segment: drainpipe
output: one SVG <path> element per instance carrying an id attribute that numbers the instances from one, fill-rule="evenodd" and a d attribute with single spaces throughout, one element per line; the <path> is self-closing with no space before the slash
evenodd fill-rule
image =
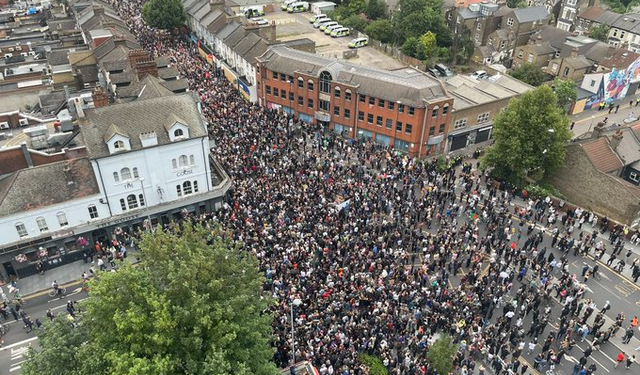
<path id="1" fill-rule="evenodd" d="M 108 207 L 110 217 L 114 216 L 113 215 L 110 205 L 110 204 L 107 192 L 105 187 L 104 182 L 102 175 L 100 166 L 98 160 L 95 160 L 96 164 L 96 165 L 98 168 L 98 172 L 100 177 L 100 181 L 102 186 L 102 188 L 105 194 L 106 203 Z"/>
<path id="2" fill-rule="evenodd" d="M 425 101 L 425 110 L 423 124 L 421 128 L 421 138 L 419 148 L 419 153 L 418 158 L 422 157 L 422 148 L 424 143 L 424 139 L 425 129 L 427 122 L 427 118 L 429 114 L 429 103 Z"/>
<path id="3" fill-rule="evenodd" d="M 354 128 L 354 132 L 353 139 L 357 139 L 358 121 L 360 120 L 358 119 L 359 113 L 359 94 L 358 90 L 354 90 L 356 91 L 355 96 L 356 103 L 355 112 Z"/>

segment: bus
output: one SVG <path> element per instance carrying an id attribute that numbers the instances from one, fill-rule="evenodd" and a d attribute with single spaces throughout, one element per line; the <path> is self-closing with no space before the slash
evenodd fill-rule
<path id="1" fill-rule="evenodd" d="M 335 29 L 333 30 L 330 35 L 333 37 L 342 37 L 350 35 L 350 29 L 345 27 L 341 27 L 343 28 Z"/>
<path id="2" fill-rule="evenodd" d="M 307 2 L 298 2 L 291 4 L 286 10 L 290 13 L 295 13 L 304 12 L 309 10 L 309 3 Z"/>

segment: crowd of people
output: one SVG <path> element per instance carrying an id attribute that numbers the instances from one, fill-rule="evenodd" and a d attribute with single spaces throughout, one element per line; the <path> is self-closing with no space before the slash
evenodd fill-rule
<path id="1" fill-rule="evenodd" d="M 231 84 L 195 53 L 194 46 L 182 38 L 162 39 L 139 18 L 142 1 L 111 1 L 140 43 L 154 54 L 169 56 L 200 99 L 215 146 L 211 151 L 234 180 L 234 188 L 225 207 L 205 217 L 222 224 L 258 258 L 266 279 L 264 291 L 276 297 L 274 329 L 275 363 L 284 368 L 293 360 L 309 360 L 324 374 L 365 374 L 359 355 L 365 353 L 377 355 L 392 374 L 434 374 L 425 355 L 431 345 L 445 333 L 460 347 L 454 361 L 461 374 L 485 374 L 484 362 L 497 374 L 528 374 L 528 365 L 519 361 L 524 350 L 536 353 L 535 368 L 550 372 L 580 340 L 592 339 L 594 348 L 604 344 L 625 323 L 625 317 L 610 327 L 603 327 L 601 315 L 593 324 L 587 322 L 596 307 L 585 295 L 584 281 L 599 271 L 588 267 L 580 279 L 567 270 L 570 251 L 585 253 L 606 250 L 596 233 L 583 233 L 582 224 L 602 222 L 589 211 L 560 212 L 550 200 L 531 200 L 528 207 L 513 209 L 514 190 L 504 189 L 470 164 L 442 169 L 435 162 L 423 162 L 366 141 L 345 139 L 325 128 L 303 124 L 299 131 L 295 118 L 245 101 Z M 574 369 L 574 375 L 592 375 L 597 369 L 585 352 Z M 549 333 L 554 297 L 562 304 L 560 328 Z M 553 229 L 553 245 L 544 247 L 541 226 Z M 610 242 L 614 252 L 622 248 L 624 236 L 614 232 Z M 291 334 L 290 309 L 294 309 L 295 339 Z"/>

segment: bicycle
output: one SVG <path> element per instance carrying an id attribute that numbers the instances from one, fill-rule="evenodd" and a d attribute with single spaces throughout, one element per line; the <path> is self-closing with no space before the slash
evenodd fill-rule
<path id="1" fill-rule="evenodd" d="M 60 287 L 57 289 L 53 289 L 48 292 L 49 297 L 55 297 L 59 295 L 62 296 L 66 294 L 67 289 L 64 287 Z"/>
<path id="2" fill-rule="evenodd" d="M 10 328 L 10 325 L 2 324 L 0 324 L 0 337 L 4 336 L 5 335 L 9 332 Z"/>
<path id="3" fill-rule="evenodd" d="M 17 292 L 16 292 L 13 297 L 13 299 L 18 305 L 22 307 L 28 304 L 29 303 L 25 300 L 24 300 L 22 295 Z"/>

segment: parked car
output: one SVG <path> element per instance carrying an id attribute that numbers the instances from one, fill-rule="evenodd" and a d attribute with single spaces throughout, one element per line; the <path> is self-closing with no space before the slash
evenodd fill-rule
<path id="1" fill-rule="evenodd" d="M 253 18 L 251 21 L 256 24 L 260 26 L 265 26 L 270 24 L 270 23 L 267 19 L 263 18 Z"/>
<path id="2" fill-rule="evenodd" d="M 314 15 L 309 19 L 310 23 L 314 23 L 317 21 L 324 19 L 329 18 L 327 15 L 323 14 L 317 14 L 319 15 Z"/>
<path id="3" fill-rule="evenodd" d="M 368 45 L 368 38 L 360 37 L 359 38 L 355 38 L 350 41 L 348 45 L 349 48 L 358 48 L 363 47 Z"/>
<path id="4" fill-rule="evenodd" d="M 438 71 L 442 77 L 448 77 L 453 76 L 453 74 L 451 70 L 449 68 L 442 64 L 436 64 L 435 67 L 436 71 L 437 69 Z"/>
<path id="5" fill-rule="evenodd" d="M 343 26 L 339 24 L 337 24 L 335 25 L 329 26 L 325 28 L 324 33 L 328 35 L 331 35 L 331 33 L 334 29 L 335 30 L 339 28 L 342 28 Z"/>
<path id="6" fill-rule="evenodd" d="M 489 77 L 489 76 L 486 71 L 480 70 L 479 70 L 470 75 L 472 78 L 479 79 L 484 79 Z"/>
<path id="7" fill-rule="evenodd" d="M 335 26 L 339 24 L 337 23 L 339 22 L 333 21 L 322 24 L 319 28 L 321 32 L 322 31 L 325 31 L 327 27 Z"/>
<path id="8" fill-rule="evenodd" d="M 287 11 L 288 7 L 293 4 L 299 1 L 297 0 L 286 0 L 282 3 L 281 7 L 281 10 L 286 11 Z"/>
<path id="9" fill-rule="evenodd" d="M 315 27 L 313 28 L 319 28 L 324 24 L 333 21 L 329 18 L 325 18 L 318 21 L 314 22 L 313 26 Z"/>
<path id="10" fill-rule="evenodd" d="M 427 73 L 428 73 L 434 77 L 438 78 L 442 76 L 441 75 L 439 71 L 437 69 L 433 68 L 429 68 L 427 69 Z"/>
<path id="11" fill-rule="evenodd" d="M 343 27 L 341 28 L 335 29 L 332 31 L 330 35 L 333 37 L 342 37 L 350 35 L 350 29 L 345 27 Z"/>
<path id="12" fill-rule="evenodd" d="M 288 13 L 297 13 L 304 12 L 309 10 L 309 3 L 307 2 L 298 2 L 291 4 L 287 9 Z"/>

